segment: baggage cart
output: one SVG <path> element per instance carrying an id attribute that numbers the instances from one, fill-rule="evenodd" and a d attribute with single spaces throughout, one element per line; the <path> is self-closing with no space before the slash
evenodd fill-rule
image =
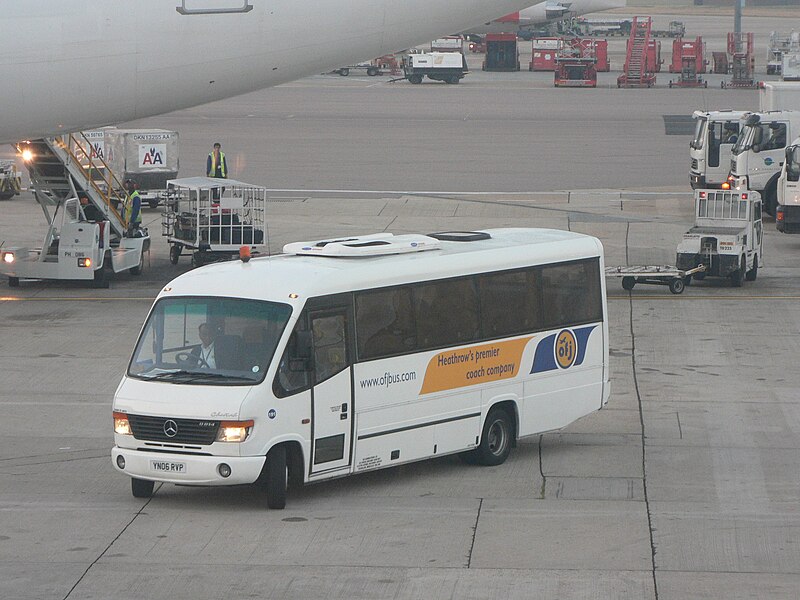
<path id="1" fill-rule="evenodd" d="M 681 294 L 684 290 L 685 286 L 689 284 L 693 275 L 706 272 L 703 264 L 689 270 L 682 270 L 674 266 L 616 266 L 606 267 L 605 271 L 606 277 L 622 278 L 622 287 L 627 291 L 632 290 L 636 284 L 658 285 L 667 286 L 673 294 Z"/>
<path id="2" fill-rule="evenodd" d="M 248 246 L 252 253 L 257 253 L 265 243 L 266 231 L 266 188 L 228 179 L 193 177 L 167 181 L 168 198 L 162 217 L 162 234 L 170 244 L 170 261 L 175 265 L 186 250 L 190 252 L 193 266 L 200 266 L 209 262 L 228 259 L 238 256 L 241 246 Z"/>

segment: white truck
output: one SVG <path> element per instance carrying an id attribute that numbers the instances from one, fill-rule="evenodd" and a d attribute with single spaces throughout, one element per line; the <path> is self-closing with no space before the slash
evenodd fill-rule
<path id="1" fill-rule="evenodd" d="M 745 118 L 738 141 L 733 147 L 729 179 L 731 188 L 742 191 L 747 190 L 757 191 L 762 196 L 765 212 L 774 216 L 777 206 L 777 187 L 788 141 L 800 136 L 800 111 L 780 110 L 760 113 L 752 113 Z"/>
<path id="2" fill-rule="evenodd" d="M 790 110 L 800 110 L 800 82 L 785 81 L 781 82 L 763 82 L 759 87 L 759 112 Z"/>
<path id="3" fill-rule="evenodd" d="M 677 268 L 687 272 L 704 264 L 706 271 L 695 273 L 693 277 L 699 280 L 709 276 L 730 278 L 734 287 L 741 287 L 744 281 L 755 281 L 759 266 L 763 265 L 762 252 L 763 234 L 761 214 L 761 197 L 756 191 L 714 190 L 695 190 L 695 224 L 683 237 L 677 248 L 676 259 Z"/>
<path id="4" fill-rule="evenodd" d="M 800 136 L 791 145 L 786 148 L 784 164 L 779 177 L 778 186 L 778 205 L 776 215 L 776 227 L 780 232 L 793 234 L 800 233 Z"/>
<path id="5" fill-rule="evenodd" d="M 460 52 L 431 52 L 408 54 L 403 59 L 403 67 L 405 78 L 413 84 L 420 84 L 426 75 L 429 79 L 445 82 L 449 84 L 458 84 L 468 71 L 465 56 Z"/>
<path id="6" fill-rule="evenodd" d="M 21 190 L 21 183 L 22 175 L 14 160 L 0 160 L 0 200 L 8 200 L 19 194 Z"/>
<path id="7" fill-rule="evenodd" d="M 744 111 L 728 110 L 718 111 L 695 111 L 692 116 L 695 121 L 695 132 L 694 137 L 690 144 L 690 171 L 689 178 L 692 189 L 720 188 L 727 181 L 730 169 L 732 149 L 740 134 L 740 120 L 748 113 Z"/>

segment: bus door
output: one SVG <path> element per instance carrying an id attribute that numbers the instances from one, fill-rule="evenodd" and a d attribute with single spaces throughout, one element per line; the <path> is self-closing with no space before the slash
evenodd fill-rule
<path id="1" fill-rule="evenodd" d="M 342 468 L 350 464 L 351 457 L 353 426 L 352 357 L 351 345 L 352 329 L 351 308 L 340 307 L 309 312 L 313 349 L 312 431 L 312 447 L 311 474 Z"/>

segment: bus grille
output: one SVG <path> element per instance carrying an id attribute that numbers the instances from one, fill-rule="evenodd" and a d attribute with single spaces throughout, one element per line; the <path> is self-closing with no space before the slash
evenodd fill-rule
<path id="1" fill-rule="evenodd" d="M 691 163 L 690 167 L 692 171 L 698 171 L 699 167 L 699 163 L 698 159 L 693 158 L 692 160 L 691 158 Z"/>
<path id="2" fill-rule="evenodd" d="M 205 445 L 213 443 L 216 437 L 219 426 L 219 421 L 201 421 L 195 420 L 127 414 L 134 438 L 140 440 Z M 172 423 L 177 431 L 172 437 L 166 433 L 172 431 Z"/>

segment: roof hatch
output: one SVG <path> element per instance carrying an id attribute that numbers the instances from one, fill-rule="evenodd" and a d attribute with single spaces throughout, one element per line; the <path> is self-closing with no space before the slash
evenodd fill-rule
<path id="1" fill-rule="evenodd" d="M 417 234 L 396 235 L 389 233 L 379 233 L 366 235 L 345 237 L 303 242 L 295 242 L 287 244 L 283 247 L 283 252 L 289 254 L 334 257 L 368 257 L 434 250 L 441 248 L 441 242 L 433 237 Z"/>

